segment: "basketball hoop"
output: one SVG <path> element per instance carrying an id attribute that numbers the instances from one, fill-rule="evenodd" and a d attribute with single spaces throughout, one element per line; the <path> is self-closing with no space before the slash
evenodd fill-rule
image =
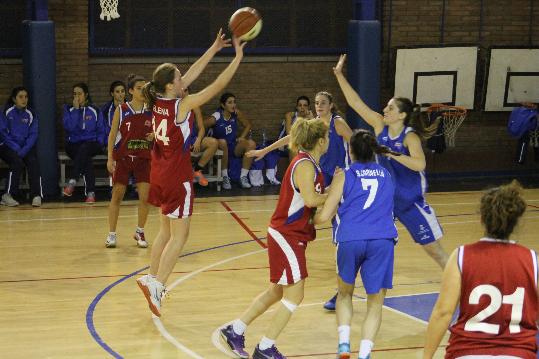
<path id="1" fill-rule="evenodd" d="M 120 17 L 120 16 L 117 9 L 119 0 L 100 0 L 101 11 L 100 18 L 101 20 L 105 20 L 109 21 L 112 19 L 116 19 Z"/>
<path id="2" fill-rule="evenodd" d="M 442 104 L 432 104 L 427 110 L 428 117 L 432 122 L 431 114 L 435 113 L 442 116 L 443 128 L 443 133 L 446 139 L 447 146 L 451 147 L 455 147 L 455 138 L 457 130 L 461 126 L 463 122 L 466 117 L 467 111 L 465 108 L 457 106 L 453 106 Z"/>

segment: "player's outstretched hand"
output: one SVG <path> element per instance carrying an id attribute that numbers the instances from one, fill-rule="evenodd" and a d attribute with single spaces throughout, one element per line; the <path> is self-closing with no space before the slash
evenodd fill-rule
<path id="1" fill-rule="evenodd" d="M 262 149 L 260 150 L 251 150 L 246 152 L 245 155 L 249 158 L 255 158 L 255 161 L 261 160 L 265 155 L 266 153 Z"/>
<path id="2" fill-rule="evenodd" d="M 238 56 L 242 57 L 243 55 L 243 49 L 247 43 L 248 42 L 242 42 L 241 39 L 238 38 L 234 36 L 232 38 L 232 42 L 234 46 L 236 52 L 236 56 Z"/>
<path id="3" fill-rule="evenodd" d="M 231 39 L 226 39 L 226 35 L 223 33 L 222 28 L 221 28 L 218 33 L 214 42 L 212 46 L 216 47 L 216 51 L 220 51 L 223 48 L 227 47 L 231 47 Z"/>
<path id="4" fill-rule="evenodd" d="M 342 74 L 342 69 L 346 60 L 346 54 L 342 54 L 340 57 L 338 62 L 334 68 L 333 66 L 333 70 L 335 75 Z"/>

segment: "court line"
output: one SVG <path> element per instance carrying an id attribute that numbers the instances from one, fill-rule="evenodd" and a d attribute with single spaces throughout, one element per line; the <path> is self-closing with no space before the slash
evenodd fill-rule
<path id="1" fill-rule="evenodd" d="M 239 224 L 254 240 L 256 240 L 259 245 L 263 248 L 267 248 L 267 245 L 258 239 L 258 238 L 253 232 L 233 210 L 229 207 L 225 201 L 221 201 L 222 205 Z"/>

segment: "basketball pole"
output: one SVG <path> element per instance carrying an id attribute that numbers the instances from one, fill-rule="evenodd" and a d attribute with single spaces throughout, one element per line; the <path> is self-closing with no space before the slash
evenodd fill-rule
<path id="1" fill-rule="evenodd" d="M 48 21 L 47 0 L 28 0 L 28 12 L 31 16 L 31 20 L 26 20 L 22 22 L 23 44 L 23 84 L 28 88 L 30 95 L 30 107 L 34 109 L 39 119 L 39 131 L 37 145 L 38 159 L 42 181 L 43 195 L 47 198 L 56 197 L 58 193 L 58 180 L 56 140 L 56 76 L 55 35 L 54 22 Z"/>
<path id="2" fill-rule="evenodd" d="M 365 103 L 371 108 L 376 111 L 380 111 L 380 72 L 381 50 L 381 27 L 380 23 L 376 18 L 376 0 L 356 0 L 354 8 L 354 20 L 349 21 L 348 28 L 348 47 L 347 78 L 354 89 L 358 92 Z M 352 128 L 372 129 L 353 109 L 348 108 L 347 115 L 347 121 Z"/>

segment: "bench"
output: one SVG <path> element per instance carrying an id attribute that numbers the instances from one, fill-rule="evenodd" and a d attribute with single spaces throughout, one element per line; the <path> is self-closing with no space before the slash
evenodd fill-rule
<path id="1" fill-rule="evenodd" d="M 208 164 L 208 174 L 205 176 L 209 182 L 215 182 L 217 186 L 217 190 L 220 191 L 222 182 L 221 165 L 223 154 L 224 153 L 218 149 L 212 160 Z M 106 155 L 97 155 L 93 157 L 94 165 L 106 170 L 102 173 L 96 173 L 96 186 L 111 186 L 111 181 L 106 169 L 107 157 Z M 60 176 L 59 183 L 61 187 L 67 186 L 66 177 L 66 165 L 72 161 L 65 152 L 59 152 L 58 157 L 60 165 Z M 191 159 L 198 159 L 203 153 L 195 153 L 191 152 Z M 83 186 L 82 180 L 78 180 L 77 186 Z"/>

